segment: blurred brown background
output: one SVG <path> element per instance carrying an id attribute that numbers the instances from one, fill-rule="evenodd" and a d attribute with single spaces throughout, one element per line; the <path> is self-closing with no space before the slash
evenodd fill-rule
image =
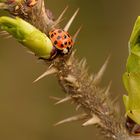
<path id="1" fill-rule="evenodd" d="M 80 122 L 67 124 L 56 127 L 52 125 L 60 120 L 79 113 L 74 111 L 74 106 L 69 104 L 65 104 L 57 106 L 54 106 L 54 101 L 50 100 L 48 96 L 55 96 L 62 97 L 65 95 L 61 90 L 54 76 L 50 76 L 43 79 L 37 83 L 33 84 L 32 81 L 42 73 L 45 71 L 45 65 L 38 63 L 35 57 L 27 53 L 23 47 L 12 38 L 10 39 L 6 39 L 0 38 L 0 139 L 3 140 L 94 140 L 92 139 L 103 140 L 102 136 L 97 134 L 97 129 L 93 126 L 82 128 Z M 58 16 L 67 4 L 69 6 L 69 12 L 67 12 L 66 17 L 63 23 L 65 23 L 78 6 L 81 10 L 69 32 L 73 34 L 82 23 L 83 28 L 77 40 L 77 43 L 75 47 L 77 50 L 77 55 L 79 58 L 86 57 L 88 64 L 90 67 L 90 72 L 97 72 L 109 54 L 111 54 L 111 57 L 109 65 L 103 79 L 102 86 L 106 86 L 111 79 L 113 81 L 111 91 L 113 97 L 119 96 L 119 100 L 122 108 L 123 108 L 122 100 L 122 96 L 125 92 L 122 82 L 122 75 L 125 70 L 125 64 L 128 53 L 127 44 L 136 18 L 140 13 L 140 0 L 129 0 L 125 1 L 119 0 L 114 1 L 110 0 L 105 1 L 101 0 L 47 0 L 48 7 Z M 0 12 L 0 16 L 5 13 Z"/>

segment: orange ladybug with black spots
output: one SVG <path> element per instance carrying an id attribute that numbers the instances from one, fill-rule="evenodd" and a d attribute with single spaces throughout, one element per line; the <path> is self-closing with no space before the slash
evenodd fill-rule
<path id="1" fill-rule="evenodd" d="M 72 38 L 69 34 L 69 33 L 61 29 L 55 29 L 49 32 L 49 36 L 55 48 L 59 50 L 61 54 L 68 54 L 71 50 L 73 46 L 74 43 L 73 42 Z"/>

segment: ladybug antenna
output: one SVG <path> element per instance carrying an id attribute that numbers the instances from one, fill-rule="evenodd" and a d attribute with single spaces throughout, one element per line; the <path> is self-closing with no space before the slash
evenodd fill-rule
<path id="1" fill-rule="evenodd" d="M 63 16 L 66 12 L 68 8 L 68 4 L 59 16 L 57 20 L 56 21 L 55 20 L 56 24 L 60 22 L 61 21 Z"/>
<path id="2" fill-rule="evenodd" d="M 68 31 L 70 26 L 71 26 L 72 23 L 79 11 L 79 8 L 78 8 L 70 19 L 64 28 L 64 31 Z"/>
<path id="3" fill-rule="evenodd" d="M 81 25 L 76 32 L 73 37 L 73 42 L 75 43 L 77 37 L 82 28 L 82 25 Z"/>

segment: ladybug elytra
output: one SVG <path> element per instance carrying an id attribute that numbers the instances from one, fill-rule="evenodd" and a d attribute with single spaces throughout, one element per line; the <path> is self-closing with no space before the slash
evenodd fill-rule
<path id="1" fill-rule="evenodd" d="M 73 45 L 73 41 L 71 36 L 65 31 L 61 29 L 55 29 L 49 32 L 49 36 L 55 48 L 56 48 L 63 54 L 68 54 L 71 49 Z"/>

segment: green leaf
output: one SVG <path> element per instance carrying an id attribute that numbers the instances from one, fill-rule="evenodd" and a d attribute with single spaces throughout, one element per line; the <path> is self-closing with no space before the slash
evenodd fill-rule
<path id="1" fill-rule="evenodd" d="M 123 99 L 125 106 L 126 110 L 126 114 L 132 119 L 139 124 L 140 124 L 140 113 L 139 115 L 140 111 L 140 73 L 132 72 L 128 73 L 127 71 L 123 76 L 123 81 L 126 89 L 128 93 L 128 96 L 125 95 L 123 98 Z"/>
<path id="2" fill-rule="evenodd" d="M 126 72 L 123 76 L 123 81 L 128 93 L 129 99 L 129 105 L 128 105 L 130 110 L 136 109 L 140 109 L 140 73 L 136 73 L 132 72 L 134 73 L 130 72 L 131 73 Z"/>
<path id="3" fill-rule="evenodd" d="M 138 16 L 133 29 L 129 42 L 130 47 L 129 45 L 130 49 L 131 49 L 138 43 L 140 43 L 139 37 L 140 35 L 140 16 Z"/>
<path id="4" fill-rule="evenodd" d="M 132 53 L 128 56 L 126 67 L 128 73 L 129 72 L 140 72 L 140 57 L 139 56 Z"/>

